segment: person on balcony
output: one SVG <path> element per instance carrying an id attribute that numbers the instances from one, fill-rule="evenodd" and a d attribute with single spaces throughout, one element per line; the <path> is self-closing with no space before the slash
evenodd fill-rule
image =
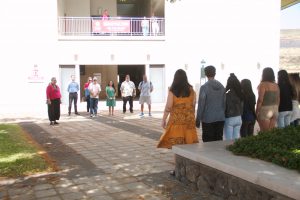
<path id="1" fill-rule="evenodd" d="M 148 36 L 149 30 L 149 22 L 146 17 L 144 17 L 141 23 L 142 30 L 143 34 L 143 36 Z"/>
<path id="2" fill-rule="evenodd" d="M 102 20 L 108 20 L 110 16 L 108 13 L 108 11 L 109 10 L 105 9 L 102 16 Z"/>
<path id="3" fill-rule="evenodd" d="M 159 32 L 159 26 L 158 21 L 153 12 L 151 19 L 151 25 L 152 35 L 157 36 Z"/>

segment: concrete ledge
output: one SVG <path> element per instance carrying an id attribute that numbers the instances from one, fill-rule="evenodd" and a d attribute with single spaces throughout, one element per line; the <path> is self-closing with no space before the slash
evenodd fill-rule
<path id="1" fill-rule="evenodd" d="M 254 184 L 268 189 L 293 199 L 300 199 L 300 175 L 297 171 L 291 170 L 286 169 L 268 162 L 241 156 L 236 156 L 231 153 L 224 148 L 232 142 L 225 141 L 219 141 L 217 142 L 212 142 L 196 144 L 186 145 L 181 145 L 173 146 L 172 151 L 177 155 L 218 170 L 225 173 L 229 174 Z"/>

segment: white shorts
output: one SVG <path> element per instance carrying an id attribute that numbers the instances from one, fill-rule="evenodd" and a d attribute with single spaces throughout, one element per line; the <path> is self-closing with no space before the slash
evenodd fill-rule
<path id="1" fill-rule="evenodd" d="M 151 103 L 151 96 L 140 96 L 139 101 L 140 104 L 148 103 L 146 104 L 150 105 Z"/>

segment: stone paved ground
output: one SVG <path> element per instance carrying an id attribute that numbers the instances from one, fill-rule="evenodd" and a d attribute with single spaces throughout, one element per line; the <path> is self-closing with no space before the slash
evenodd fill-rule
<path id="1" fill-rule="evenodd" d="M 106 200 L 119 199 L 137 199 L 141 200 L 172 199 L 185 200 L 194 199 L 218 199 L 217 197 L 205 194 L 196 193 L 192 188 L 188 188 L 183 184 L 179 182 L 169 175 L 169 171 L 174 168 L 174 156 L 170 149 L 157 149 L 156 144 L 162 132 L 160 125 L 162 112 L 154 112 L 152 117 L 148 117 L 140 118 L 137 112 L 133 114 L 118 114 L 120 111 L 113 117 L 108 116 L 107 111 L 103 111 L 97 118 L 89 118 L 87 113 L 81 112 L 81 116 L 62 116 L 59 126 L 50 126 L 46 119 L 32 120 L 25 122 L 21 122 L 22 127 L 42 146 L 55 161 L 60 171 L 49 174 L 43 174 L 17 179 L 0 179 L 0 199 L 20 199 L 24 200 L 31 199 L 51 200 L 94 199 Z"/>

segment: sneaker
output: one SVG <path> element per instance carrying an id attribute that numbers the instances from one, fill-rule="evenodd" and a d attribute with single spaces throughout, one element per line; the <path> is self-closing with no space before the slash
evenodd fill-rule
<path id="1" fill-rule="evenodd" d="M 50 125 L 54 125 L 54 121 L 53 123 L 51 120 Z"/>
<path id="2" fill-rule="evenodd" d="M 92 118 L 93 116 L 91 113 L 90 117 Z"/>
<path id="3" fill-rule="evenodd" d="M 172 176 L 175 176 L 175 172 L 176 171 L 172 170 L 168 173 Z"/>
<path id="4" fill-rule="evenodd" d="M 149 113 L 149 117 L 153 116 L 151 115 L 153 114 Z"/>
<path id="5" fill-rule="evenodd" d="M 72 113 L 68 113 L 68 116 L 72 115 L 70 114 Z"/>
<path id="6" fill-rule="evenodd" d="M 130 113 L 133 113 L 133 111 L 130 111 Z"/>
<path id="7" fill-rule="evenodd" d="M 77 111 L 75 114 L 76 115 L 80 115 Z"/>
<path id="8" fill-rule="evenodd" d="M 138 116 L 143 117 L 144 115 L 144 113 L 140 113 L 140 115 Z"/>
<path id="9" fill-rule="evenodd" d="M 54 120 L 54 125 L 58 125 L 59 123 L 55 121 Z"/>

